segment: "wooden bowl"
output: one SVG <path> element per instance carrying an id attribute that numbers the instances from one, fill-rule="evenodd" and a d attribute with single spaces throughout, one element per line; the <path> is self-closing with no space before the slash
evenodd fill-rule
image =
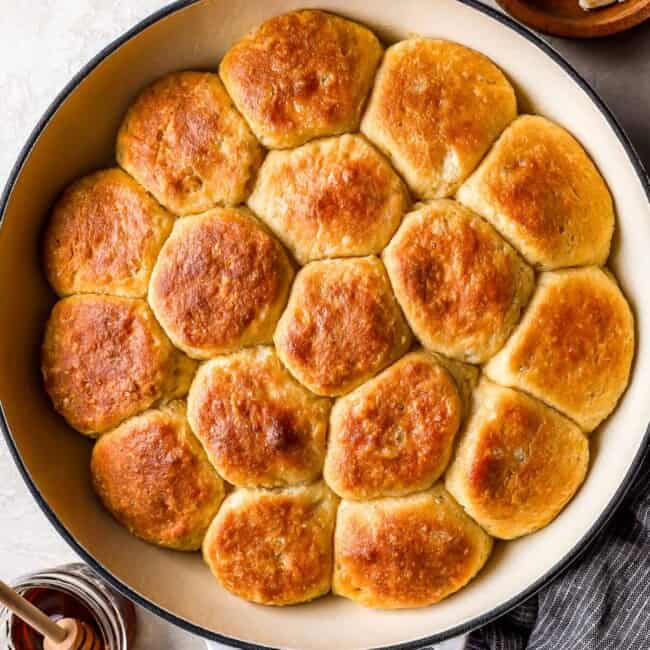
<path id="1" fill-rule="evenodd" d="M 553 35 L 572 38 L 590 38 L 606 36 L 623 31 L 639 24 L 650 17 L 650 0 L 627 0 L 621 3 L 616 3 L 603 8 L 586 11 L 579 6 L 578 0 L 497 0 L 498 4 L 506 11 L 518 20 L 535 29 Z"/>

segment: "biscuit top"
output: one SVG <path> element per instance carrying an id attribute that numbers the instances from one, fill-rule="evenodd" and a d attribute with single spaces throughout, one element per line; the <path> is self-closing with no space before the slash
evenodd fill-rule
<path id="1" fill-rule="evenodd" d="M 384 259 L 399 301 L 414 331 L 426 347 L 449 356 L 474 363 L 482 362 L 494 354 L 503 344 L 518 318 L 521 307 L 527 300 L 533 286 L 533 274 L 511 247 L 484 221 L 459 204 L 450 200 L 439 200 L 421 206 L 406 217 L 384 254 Z"/>
<path id="2" fill-rule="evenodd" d="M 269 341 L 276 321 L 284 304 L 293 272 L 281 245 L 244 209 L 218 208 L 206 213 L 178 220 L 162 250 L 153 272 L 149 292 L 149 299 L 152 309 L 174 343 L 195 358 L 206 358 L 252 343 Z"/>
<path id="3" fill-rule="evenodd" d="M 94 173 L 77 181 L 66 189 L 54 208 L 45 234 L 43 252 L 44 266 L 50 283 L 60 297 L 75 293 L 105 293 L 134 297 L 145 297 L 152 267 L 161 246 L 172 228 L 174 217 L 159 205 L 143 188 L 120 169 L 109 169 Z"/>
<path id="4" fill-rule="evenodd" d="M 140 300 L 96 295 L 82 295 L 65 298 L 55 305 L 47 325 L 42 351 L 42 369 L 46 388 L 56 408 L 73 427 L 84 433 L 100 433 L 114 427 L 126 418 L 147 408 L 162 396 L 169 381 L 174 353 L 171 345 L 144 301 Z"/>
<path id="5" fill-rule="evenodd" d="M 343 18 L 319 11 L 305 10 L 277 16 L 263 23 L 228 51 L 221 62 L 220 74 L 233 100 L 263 144 L 274 149 L 300 145 L 314 137 L 357 130 L 363 103 L 372 83 L 373 75 L 382 53 L 379 41 L 369 30 Z"/>
<path id="6" fill-rule="evenodd" d="M 234 205 L 243 201 L 248 194 L 253 177 L 262 159 L 262 150 L 243 118 L 237 111 L 216 74 L 204 72 L 179 72 L 167 75 L 145 89 L 130 108 L 120 129 L 117 141 L 117 159 L 119 164 L 155 196 L 159 202 L 176 214 L 183 215 L 205 211 L 217 205 Z"/>
<path id="7" fill-rule="evenodd" d="M 203 545 L 204 557 L 214 573 L 227 590 L 254 602 L 275 605 L 285 605 L 305 601 L 326 593 L 330 586 L 332 563 L 332 537 L 338 500 L 322 482 L 303 487 L 286 488 L 282 490 L 237 490 L 228 497 L 210 528 Z"/>
<path id="8" fill-rule="evenodd" d="M 274 337 L 279 356 L 296 378 L 315 393 L 323 395 L 338 395 L 352 389 L 398 358 L 409 346 L 410 334 L 393 295 L 383 265 L 375 256 L 345 260 L 330 260 L 310 263 L 300 271 L 294 284 L 288 305 L 280 321 Z"/>
<path id="9" fill-rule="evenodd" d="M 344 135 L 336 138 L 321 139 L 290 151 L 274 151 L 269 153 L 260 171 L 256 185 L 248 204 L 271 228 L 292 252 L 300 263 L 327 257 L 345 257 L 379 253 L 388 242 L 409 204 L 408 194 L 403 184 L 388 162 L 363 137 L 356 135 Z"/>
<path id="10" fill-rule="evenodd" d="M 184 550 L 194 550 L 199 548 L 204 535 L 224 496 L 223 483 L 208 461 L 200 445 L 190 431 L 185 418 L 185 405 L 181 402 L 174 402 L 160 410 L 152 410 L 129 420 L 113 431 L 103 435 L 94 447 L 91 466 L 95 489 L 112 513 L 136 535 L 154 543 Z"/>
<path id="11" fill-rule="evenodd" d="M 333 586 L 335 593 L 341 593 L 372 607 L 383 608 L 421 607 L 437 602 L 465 585 L 483 565 L 491 549 L 491 540 L 464 512 L 440 484 L 430 490 L 407 497 L 360 502 L 343 501 L 339 509 L 335 539 L 335 557 L 336 567 Z"/>
<path id="12" fill-rule="evenodd" d="M 456 458 L 447 475 L 448 490 L 456 494 L 449 481 L 462 481 L 460 492 L 466 495 L 468 503 L 459 495 L 470 515 L 479 521 L 488 532 L 499 537 L 512 538 L 532 531 L 546 524 L 573 495 L 586 474 L 589 456 L 588 441 L 578 427 L 566 418 L 529 396 L 484 380 L 475 394 L 477 407 L 460 442 Z"/>
<path id="13" fill-rule="evenodd" d="M 361 125 L 361 131 L 390 156 L 393 163 L 417 196 L 423 198 L 438 198 L 451 195 L 478 163 L 483 155 L 505 127 L 516 115 L 516 100 L 514 91 L 501 71 L 485 56 L 458 43 L 416 37 L 398 43 L 387 49 L 376 79 L 374 89 Z"/>
<path id="14" fill-rule="evenodd" d="M 483 215 L 535 265 L 544 269 L 591 264 L 603 264 L 608 256 L 615 218 L 611 196 L 602 177 L 579 143 L 564 129 L 541 116 L 520 116 L 503 134 L 476 172 L 458 192 L 459 200 Z"/>
<path id="15" fill-rule="evenodd" d="M 271 487 L 313 480 L 321 474 L 329 412 L 329 400 L 316 397 L 295 381 L 281 364 L 272 348 L 260 347 L 213 359 L 202 366 L 193 383 L 188 400 L 188 414 L 191 425 L 220 474 L 231 483 L 241 486 L 262 486 Z"/>
<path id="16" fill-rule="evenodd" d="M 631 310 L 614 280 L 598 266 L 542 273 L 534 298 L 524 319 L 508 344 L 486 367 L 487 375 L 498 381 L 501 368 L 506 367 L 506 380 L 514 379 L 514 383 L 571 417 L 586 431 L 590 431 L 613 410 L 628 381 L 634 350 L 634 324 Z"/>
<path id="17" fill-rule="evenodd" d="M 337 402 L 332 413 L 325 477 L 328 483 L 340 496 L 353 499 L 368 499 L 383 496 L 397 496 L 428 488 L 443 472 L 451 455 L 453 441 L 461 420 L 462 408 L 459 392 L 451 375 L 426 352 L 415 352 L 406 356 L 372 380 Z"/>

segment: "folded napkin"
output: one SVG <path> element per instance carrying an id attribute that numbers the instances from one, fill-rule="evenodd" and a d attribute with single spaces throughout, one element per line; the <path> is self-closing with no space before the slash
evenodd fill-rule
<path id="1" fill-rule="evenodd" d="M 586 552 L 557 580 L 513 611 L 470 635 L 465 646 L 466 650 L 645 650 L 650 649 L 650 491 L 647 486 L 650 475 L 650 454 L 646 454 L 632 488 L 609 523 L 590 545 Z"/>

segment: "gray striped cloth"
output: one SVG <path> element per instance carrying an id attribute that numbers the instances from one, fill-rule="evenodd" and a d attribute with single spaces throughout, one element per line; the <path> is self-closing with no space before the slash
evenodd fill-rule
<path id="1" fill-rule="evenodd" d="M 648 486 L 650 471 L 650 456 L 647 452 L 641 468 L 630 492 L 604 531 L 598 535 L 584 555 L 551 585 L 505 616 L 470 634 L 465 650 L 650 650 L 650 497 Z"/>

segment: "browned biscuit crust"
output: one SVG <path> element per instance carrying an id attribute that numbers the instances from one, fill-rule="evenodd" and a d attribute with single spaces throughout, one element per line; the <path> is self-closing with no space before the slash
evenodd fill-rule
<path id="1" fill-rule="evenodd" d="M 103 293 L 132 297 L 144 297 L 155 260 L 173 225 L 174 217 L 157 203 L 144 189 L 122 170 L 115 168 L 96 172 L 77 181 L 66 189 L 54 207 L 45 233 L 43 247 L 43 262 L 49 282 L 60 297 L 76 293 Z"/>
<path id="2" fill-rule="evenodd" d="M 518 388 L 533 395 L 571 418 L 585 431 L 590 432 L 613 411 L 628 382 L 635 346 L 634 319 L 628 303 L 611 275 L 598 266 L 542 273 L 535 294 L 521 322 L 504 348 L 485 367 L 486 376 L 501 384 Z"/>
<path id="3" fill-rule="evenodd" d="M 336 493 L 347 499 L 369 499 L 386 496 L 400 496 L 428 488 L 438 479 L 447 466 L 462 416 L 463 406 L 458 388 L 452 375 L 430 354 L 422 351 L 411 353 L 351 393 L 337 401 L 332 411 L 328 447 L 324 471 L 325 480 Z"/>
<path id="4" fill-rule="evenodd" d="M 491 551 L 493 541 L 465 513 L 439 483 L 430 490 L 406 497 L 382 499 L 364 502 L 343 501 L 339 507 L 335 536 L 335 567 L 332 587 L 334 592 L 369 607 L 387 609 L 423 607 L 437 602 L 461 588 L 475 576 L 485 563 Z"/>
<path id="5" fill-rule="evenodd" d="M 253 178 L 262 160 L 262 149 L 242 117 L 234 107 L 218 76 L 214 73 L 186 71 L 170 74 L 155 82 L 143 91 L 128 111 L 118 134 L 116 152 L 118 163 L 155 196 L 160 203 L 176 214 L 185 215 L 205 211 L 217 205 L 235 205 L 244 201 L 250 191 Z"/>
<path id="6" fill-rule="evenodd" d="M 382 255 L 397 298 L 414 332 L 425 347 L 450 357 L 473 363 L 482 363 L 501 349 L 517 322 L 534 288 L 534 274 L 515 251 L 482 219 L 454 201 L 439 200 L 417 206 L 415 211 L 406 216 L 398 231 Z"/>
<path id="7" fill-rule="evenodd" d="M 555 518 L 581 485 L 587 472 L 589 460 L 589 445 L 586 437 L 574 423 L 530 396 L 483 380 L 475 395 L 475 409 L 461 437 L 455 457 L 446 474 L 445 483 L 447 489 L 474 519 L 491 535 L 505 539 L 512 539 L 532 532 L 546 525 Z"/>
<path id="8" fill-rule="evenodd" d="M 457 192 L 458 199 L 486 219 L 535 266 L 545 269 L 592 264 L 603 264 L 608 257 L 615 219 L 612 199 L 603 178 L 580 144 L 563 128 L 540 116 L 525 115 L 518 118 L 507 128 L 476 171 Z"/>
<path id="9" fill-rule="evenodd" d="M 185 404 L 177 401 L 157 410 L 150 410 L 125 422 L 116 429 L 102 436 L 95 445 L 90 463 L 94 489 L 110 512 L 136 536 L 158 545 L 178 550 L 199 550 L 205 534 L 224 497 L 224 484 L 208 461 L 202 448 L 189 429 L 185 416 Z"/>
<path id="10" fill-rule="evenodd" d="M 375 257 L 315 261 L 303 268 L 296 277 L 288 304 L 275 332 L 274 340 L 280 359 L 296 378 L 316 394 L 325 395 L 340 395 L 356 387 L 398 358 L 408 349 L 412 337 L 391 290 L 385 270 L 379 259 Z"/>
<path id="11" fill-rule="evenodd" d="M 204 446 L 209 458 L 221 475 L 232 484 L 248 487 L 272 487 L 316 480 L 322 471 L 330 406 L 329 400 L 315 396 L 297 382 L 281 364 L 271 347 L 257 347 L 213 359 L 202 366 L 194 379 L 188 398 L 188 419 L 193 430 Z"/>
<path id="12" fill-rule="evenodd" d="M 382 52 L 381 44 L 369 30 L 353 22 L 321 11 L 303 10 L 274 17 L 259 26 L 231 48 L 220 63 L 220 75 L 233 100 L 263 144 L 271 148 L 296 147 L 315 137 L 357 130 L 362 108 Z"/>
<path id="13" fill-rule="evenodd" d="M 195 365 L 174 349 L 143 300 L 88 294 L 65 298 L 56 304 L 47 323 L 41 358 L 45 387 L 57 411 L 78 431 L 91 435 L 102 433 L 116 426 L 125 419 L 142 411 L 161 399 L 180 396 L 187 391 Z"/>
<path id="14" fill-rule="evenodd" d="M 302 264 L 316 259 L 377 254 L 383 249 L 396 229 L 410 202 L 405 186 L 385 158 L 361 136 L 348 134 L 340 137 L 320 139 L 293 150 L 270 152 L 262 166 L 254 189 L 248 201 L 250 208 L 263 219 Z"/>
<path id="15" fill-rule="evenodd" d="M 269 605 L 288 605 L 308 601 L 325 594 L 330 590 L 332 570 L 332 541 L 338 498 L 321 482 L 309 486 L 287 488 L 280 490 L 253 490 L 239 489 L 229 495 L 209 529 L 203 545 L 203 556 L 215 576 L 225 588 L 238 596 L 254 602 Z"/>
<path id="16" fill-rule="evenodd" d="M 270 342 L 276 323 L 285 304 L 293 274 L 292 266 L 282 247 L 246 209 L 217 208 L 206 213 L 178 220 L 155 265 L 149 289 L 149 302 L 159 321 L 175 345 L 194 358 L 205 359 L 249 345 Z"/>
<path id="17" fill-rule="evenodd" d="M 416 196 L 427 199 L 444 197 L 452 194 L 472 171 L 501 132 L 517 115 L 515 92 L 500 70 L 484 55 L 454 42 L 414 37 L 391 46 L 385 53 L 361 126 L 362 132 L 388 156 Z"/>

